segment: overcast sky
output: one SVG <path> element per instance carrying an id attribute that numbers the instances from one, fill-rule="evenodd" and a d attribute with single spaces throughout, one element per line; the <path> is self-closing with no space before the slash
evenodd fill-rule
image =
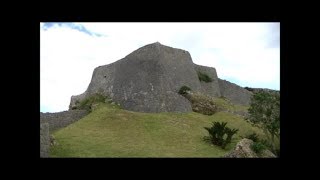
<path id="1" fill-rule="evenodd" d="M 157 41 L 164 45 L 186 50 L 190 52 L 193 62 L 196 64 L 215 67 L 219 78 L 224 79 L 242 86 L 265 88 L 280 90 L 280 23 L 40 23 L 40 86 L 41 112 L 55 112 L 67 110 L 69 105 L 71 96 L 83 93 L 87 88 L 90 82 L 94 68 L 101 65 L 105 65 L 116 61 L 124 57 L 133 51 L 147 44 L 153 43 Z"/>

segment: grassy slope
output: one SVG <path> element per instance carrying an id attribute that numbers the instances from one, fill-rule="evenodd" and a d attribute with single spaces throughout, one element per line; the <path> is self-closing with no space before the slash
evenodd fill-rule
<path id="1" fill-rule="evenodd" d="M 227 109 L 233 111 L 247 111 L 249 107 L 250 106 L 245 106 L 234 104 L 231 103 L 221 98 L 213 98 L 215 103 L 220 107 L 224 109 Z"/>
<path id="2" fill-rule="evenodd" d="M 211 116 L 208 116 L 193 112 L 191 113 L 142 113 L 127 111 L 108 104 L 101 104 L 100 107 L 79 121 L 55 132 L 53 134 L 58 144 L 51 148 L 51 156 L 54 157 L 218 157 L 223 155 L 232 149 L 240 137 L 252 132 L 256 132 L 262 136 L 262 131 L 252 126 L 246 122 L 241 117 L 225 112 L 219 112 Z M 239 132 L 235 136 L 233 142 L 224 150 L 219 147 L 204 142 L 202 138 L 208 135 L 207 131 L 202 127 L 209 127 L 213 121 L 227 121 L 230 128 L 238 128 Z M 229 104 L 223 103 L 227 106 Z"/>

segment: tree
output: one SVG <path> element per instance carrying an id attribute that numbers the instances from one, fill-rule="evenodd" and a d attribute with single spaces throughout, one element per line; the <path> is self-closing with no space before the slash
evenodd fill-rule
<path id="1" fill-rule="evenodd" d="M 260 127 L 264 131 L 267 136 L 268 140 L 272 142 L 271 143 L 273 150 L 275 150 L 275 137 L 276 137 L 280 138 L 280 95 L 281 94 L 268 92 L 260 91 L 261 92 L 254 93 L 253 97 L 251 99 L 250 107 L 248 110 L 249 115 L 246 119 L 254 125 Z"/>

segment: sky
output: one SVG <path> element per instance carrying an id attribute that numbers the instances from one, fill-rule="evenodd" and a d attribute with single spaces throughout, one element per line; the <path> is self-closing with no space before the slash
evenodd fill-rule
<path id="1" fill-rule="evenodd" d="M 40 112 L 56 112 L 68 110 L 69 103 L 72 95 L 77 95 L 83 93 L 87 88 L 91 80 L 92 74 L 95 67 L 108 64 L 116 61 L 124 57 L 135 50 L 145 45 L 158 42 L 164 45 L 189 51 L 195 64 L 207 66 L 216 68 L 218 77 L 239 85 L 243 87 L 266 88 L 280 90 L 280 23 L 74 23 L 44 22 L 40 24 Z"/>

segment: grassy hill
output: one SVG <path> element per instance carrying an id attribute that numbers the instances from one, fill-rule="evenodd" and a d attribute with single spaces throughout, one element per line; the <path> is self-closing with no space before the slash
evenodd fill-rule
<path id="1" fill-rule="evenodd" d="M 100 104 L 97 108 L 88 115 L 80 120 L 62 129 L 56 131 L 52 133 L 56 140 L 57 144 L 51 148 L 50 156 L 53 157 L 219 157 L 231 150 L 240 139 L 240 136 L 244 136 L 255 131 L 260 137 L 264 137 L 262 131 L 252 126 L 241 117 L 227 112 L 218 112 L 211 116 L 203 115 L 195 112 L 187 113 L 141 113 L 124 110 L 115 105 L 107 104 Z M 212 121 L 223 121 L 228 122 L 227 126 L 234 128 L 238 128 L 239 132 L 235 135 L 231 144 L 224 150 L 219 147 L 203 141 L 203 136 L 208 136 L 208 132 L 203 128 L 211 126 Z M 248 107 L 233 106 L 222 99 L 217 100 L 218 105 L 234 110 L 246 110 Z"/>

